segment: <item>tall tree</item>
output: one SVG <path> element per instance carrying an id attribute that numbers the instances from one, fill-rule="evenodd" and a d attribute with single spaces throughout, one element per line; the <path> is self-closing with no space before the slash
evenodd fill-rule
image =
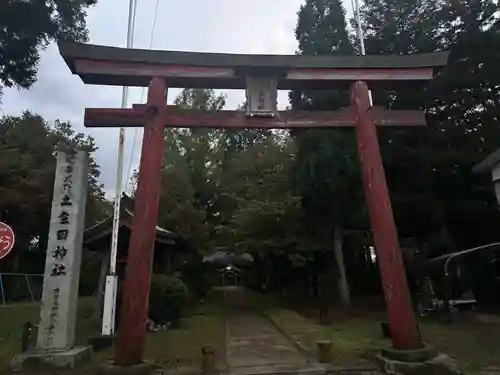
<path id="1" fill-rule="evenodd" d="M 271 135 L 261 142 L 235 154 L 227 161 L 220 180 L 221 197 L 224 203 L 220 223 L 216 228 L 218 243 L 237 253 L 248 253 L 252 254 L 259 287 L 276 288 L 281 291 L 285 281 L 290 279 L 290 275 L 299 258 L 303 267 L 307 259 L 300 250 L 313 245 L 309 242 L 304 241 L 303 226 L 303 216 L 300 210 L 300 197 L 293 191 L 294 146 L 291 137 L 279 141 L 275 136 Z"/>
<path id="2" fill-rule="evenodd" d="M 89 191 L 86 219 L 88 225 L 102 219 L 105 214 L 102 185 L 98 184 L 99 167 L 91 155 L 97 150 L 93 139 L 73 130 L 69 123 L 56 121 L 52 127 L 39 116 L 26 112 L 19 117 L 3 117 L 0 121 L 0 196 L 4 198 L 0 200 L 0 219 L 10 224 L 16 232 L 16 246 L 11 269 L 22 268 L 28 272 L 39 272 L 43 267 L 44 252 L 49 228 L 50 211 L 56 162 L 53 153 L 58 150 L 79 149 L 90 152 Z M 22 263 L 23 256 L 28 255 L 29 249 L 38 255 L 36 261 Z"/>
<path id="3" fill-rule="evenodd" d="M 291 172 L 293 165 L 293 144 L 290 140 L 283 146 L 279 145 L 271 135 L 262 143 L 240 153 L 231 159 L 221 181 L 222 194 L 226 196 L 231 202 L 232 211 L 229 220 L 224 229 L 229 239 L 228 243 L 234 245 L 238 252 L 260 253 L 264 254 L 268 252 L 283 251 L 294 247 L 297 237 L 297 223 L 286 218 L 290 215 L 296 215 L 299 207 L 299 198 L 293 194 Z"/>
<path id="4" fill-rule="evenodd" d="M 314 56 L 338 54 L 350 54 L 353 50 L 346 27 L 345 10 L 340 0 L 307 0 L 305 4 L 301 6 L 298 12 L 298 19 L 295 31 L 296 38 L 298 42 L 298 47 L 301 54 Z"/>
<path id="5" fill-rule="evenodd" d="M 309 231 L 327 243 L 335 242 L 333 248 L 339 272 L 339 293 L 343 306 L 350 307 L 350 296 L 342 251 L 343 227 L 352 224 L 352 212 L 359 212 L 359 197 L 360 187 L 359 174 L 356 162 L 356 146 L 353 133 L 336 130 L 303 130 L 294 132 L 297 150 L 296 171 L 296 183 L 302 199 L 302 207 L 309 219 L 310 226 Z M 340 0 L 307 0 L 298 13 L 298 20 L 295 32 L 299 47 L 299 53 L 305 55 L 343 55 L 355 53 L 348 34 L 344 9 Z M 348 105 L 349 96 L 345 90 L 314 91 L 304 90 L 290 93 L 292 109 L 332 110 Z"/>
<path id="6" fill-rule="evenodd" d="M 161 197 L 159 207 L 159 224 L 169 229 L 176 231 L 189 240 L 202 251 L 208 251 L 211 246 L 211 238 L 213 234 L 212 223 L 216 213 L 217 185 L 214 175 L 220 159 L 219 150 L 217 146 L 220 132 L 213 129 L 167 129 L 165 133 L 164 162 Z M 184 89 L 175 100 L 175 104 L 183 108 L 201 111 L 219 111 L 225 106 L 225 96 L 221 94 L 216 94 L 214 90 L 196 89 Z"/>
<path id="7" fill-rule="evenodd" d="M 349 38 L 345 16 L 345 11 L 340 0 L 307 0 L 305 4 L 301 6 L 298 12 L 298 19 L 295 31 L 295 36 L 298 42 L 298 53 L 302 55 L 318 56 L 321 55 L 346 55 L 353 54 L 354 50 Z M 347 105 L 349 98 L 345 91 L 341 90 L 330 90 L 326 91 L 308 90 L 293 90 L 290 95 L 291 104 L 293 108 L 310 109 L 336 109 L 341 106 Z"/>
<path id="8" fill-rule="evenodd" d="M 445 43 L 450 44 L 456 42 L 464 36 L 478 34 L 482 32 L 490 30 L 498 32 L 500 23 L 499 24 L 500 17 L 498 13 L 498 2 L 493 0 L 470 0 L 456 1 L 450 0 L 442 1 L 441 9 L 439 16 L 443 23 L 442 29 Z"/>
<path id="9" fill-rule="evenodd" d="M 437 32 L 437 26 L 442 22 L 435 16 L 441 9 L 442 0 L 365 0 L 361 11 L 366 40 L 365 45 L 368 54 L 393 54 L 410 53 L 426 51 L 435 51 L 441 47 L 441 35 Z"/>
<path id="10" fill-rule="evenodd" d="M 374 92 L 374 99 L 377 104 L 393 108 L 408 109 L 427 108 L 429 128 L 419 130 L 391 130 L 381 133 L 380 140 L 389 183 L 393 190 L 393 200 L 400 236 L 415 236 L 422 248 L 430 238 L 440 238 L 446 233 L 454 239 L 458 247 L 472 246 L 488 238 L 492 240 L 498 237 L 492 229 L 496 222 L 492 215 L 496 210 L 493 196 L 478 186 L 479 181 L 470 175 L 472 166 L 499 146 L 493 140 L 499 136 L 495 123 L 498 118 L 498 95 L 500 84 L 499 74 L 492 68 L 499 62 L 499 54 L 493 52 L 498 45 L 498 31 L 494 28 L 497 6 L 493 0 L 473 0 L 460 2 L 447 0 L 436 1 L 430 0 L 409 1 L 405 0 L 366 0 L 362 10 L 366 39 L 367 52 L 371 54 L 401 54 L 431 52 L 449 48 L 452 52 L 448 66 L 428 89 L 420 91 Z M 470 228 L 475 228 L 476 237 L 470 235 Z M 438 252 L 455 250 L 441 247 Z"/>
<path id="11" fill-rule="evenodd" d="M 179 95 L 174 99 L 174 104 L 182 108 L 187 109 L 197 110 L 204 111 L 218 111 L 224 108 L 226 101 L 226 96 L 223 94 L 216 94 L 215 90 L 211 89 L 183 89 Z"/>
<path id="12" fill-rule="evenodd" d="M 66 0 L 9 1 L 1 1 L 0 8 L 0 25 L 2 25 L 0 36 L 0 86 L 11 87 L 15 85 L 24 88 L 30 87 L 36 80 L 37 67 L 40 57 L 40 53 L 51 41 L 66 40 L 80 42 L 86 42 L 88 38 L 85 19 L 87 8 L 95 4 L 98 0 L 82 0 L 78 1 Z"/>
<path id="13" fill-rule="evenodd" d="M 195 197 L 199 206 L 211 214 L 215 191 L 214 182 L 211 177 L 219 159 L 217 143 L 220 133 L 217 129 L 204 128 L 200 129 L 196 128 L 194 129 L 186 129 L 172 130 L 178 135 L 172 138 L 177 140 L 177 146 L 179 153 L 183 155 L 186 165 L 189 170 L 190 176 L 195 192 Z M 225 106 L 226 98 L 224 94 L 216 94 L 214 90 L 210 89 L 184 89 L 175 100 L 176 105 L 186 109 L 206 111 L 219 111 Z"/>

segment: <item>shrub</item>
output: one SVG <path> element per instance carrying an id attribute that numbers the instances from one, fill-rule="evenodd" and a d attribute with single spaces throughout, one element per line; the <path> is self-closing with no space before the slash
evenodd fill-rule
<path id="1" fill-rule="evenodd" d="M 149 317 L 156 323 L 163 324 L 169 322 L 173 325 L 177 326 L 188 303 L 188 291 L 184 283 L 180 278 L 166 275 L 152 275 L 149 304 Z"/>
<path id="2" fill-rule="evenodd" d="M 189 297 L 187 289 L 181 279 L 177 277 L 159 274 L 156 274 L 151 277 L 148 315 L 156 324 L 164 324 L 169 322 L 174 326 L 178 326 L 183 313 L 187 306 Z M 119 321 L 121 311 L 121 305 L 123 290 L 123 284 L 119 285 L 116 318 L 117 324 Z"/>

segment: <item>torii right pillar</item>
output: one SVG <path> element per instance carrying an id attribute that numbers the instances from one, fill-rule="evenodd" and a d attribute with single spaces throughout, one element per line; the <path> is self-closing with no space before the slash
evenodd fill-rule
<path id="1" fill-rule="evenodd" d="M 378 141 L 376 125 L 371 116 L 371 105 L 367 86 L 365 82 L 359 81 L 352 86 L 351 97 L 352 104 L 356 111 L 357 118 L 356 135 L 366 200 L 373 234 L 377 260 L 379 264 L 381 278 L 387 309 L 389 326 L 394 347 L 398 349 L 407 350 L 422 348 L 422 345 L 411 301 L 395 223 Z"/>
<path id="2" fill-rule="evenodd" d="M 373 234 L 376 253 L 386 304 L 389 328 L 393 345 L 393 349 L 383 349 L 381 354 L 377 358 L 383 370 L 389 374 L 461 374 L 454 361 L 445 354 L 438 354 L 431 348 L 422 342 L 418 328 L 411 300 L 402 256 L 382 161 L 375 122 L 372 117 L 369 91 L 366 82 L 358 81 L 351 86 L 351 104 L 356 113 L 357 119 L 356 132 L 358 151 L 362 172 L 366 200 Z"/>

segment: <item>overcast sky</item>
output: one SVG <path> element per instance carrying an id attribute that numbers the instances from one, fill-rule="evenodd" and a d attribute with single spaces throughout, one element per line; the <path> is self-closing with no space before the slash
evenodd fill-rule
<path id="1" fill-rule="evenodd" d="M 153 49 L 260 54 L 293 54 L 297 47 L 294 35 L 297 11 L 304 0 L 159 0 L 159 12 L 154 36 Z M 85 86 L 77 76 L 73 76 L 58 53 L 57 48 L 50 46 L 43 54 L 39 69 L 39 80 L 31 90 L 6 89 L 4 93 L 1 109 L 4 115 L 17 115 L 28 109 L 42 116 L 48 121 L 58 119 L 72 122 L 77 131 L 81 131 L 93 136 L 99 148 L 96 156 L 102 172 L 101 181 L 104 185 L 108 198 L 114 197 L 116 172 L 118 129 L 84 129 L 83 124 L 84 107 L 119 107 L 121 102 L 121 87 Z M 89 11 L 87 20 L 91 43 L 114 46 L 125 46 L 128 10 L 128 0 L 100 0 L 99 4 Z M 138 0 L 134 42 L 134 48 L 149 48 L 156 0 Z M 124 182 L 138 163 L 142 136 L 142 130 L 127 129 L 126 136 Z M 245 99 L 243 92 L 229 91 L 227 109 L 234 108 Z M 129 105 L 141 102 L 142 91 L 139 87 L 130 90 Z M 286 93 L 280 93 L 279 107 L 287 105 Z M 169 90 L 169 102 L 173 101 L 179 90 Z"/>

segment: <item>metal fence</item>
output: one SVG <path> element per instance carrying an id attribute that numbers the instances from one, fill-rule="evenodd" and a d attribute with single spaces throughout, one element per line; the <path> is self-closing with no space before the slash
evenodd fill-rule
<path id="1" fill-rule="evenodd" d="M 0 273 L 0 304 L 5 305 L 15 303 L 20 303 L 27 302 L 34 303 L 41 300 L 44 274 L 5 273 Z"/>

